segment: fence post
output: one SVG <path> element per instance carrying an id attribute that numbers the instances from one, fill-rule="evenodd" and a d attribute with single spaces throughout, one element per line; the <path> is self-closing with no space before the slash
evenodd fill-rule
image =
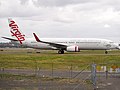
<path id="1" fill-rule="evenodd" d="M 94 88 L 94 90 L 96 90 L 96 64 L 92 64 L 91 74 L 91 78 Z"/>
<path id="2" fill-rule="evenodd" d="M 72 63 L 69 67 L 69 83 L 72 78 Z"/>
<path id="3" fill-rule="evenodd" d="M 52 63 L 52 80 L 53 78 L 53 61 Z"/>
<path id="4" fill-rule="evenodd" d="M 70 67 L 71 75 L 71 80 L 72 78 L 72 68 L 73 70 L 72 65 L 71 63 L 71 69 Z"/>
<path id="5" fill-rule="evenodd" d="M 37 64 L 37 60 L 34 60 L 35 67 L 35 71 L 34 72 L 36 77 L 37 75 L 37 70 L 38 72 L 37 67 L 38 67 Z"/>

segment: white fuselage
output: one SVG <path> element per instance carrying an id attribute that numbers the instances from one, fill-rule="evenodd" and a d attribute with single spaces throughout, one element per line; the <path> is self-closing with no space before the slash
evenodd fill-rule
<path id="1" fill-rule="evenodd" d="M 32 47 L 30 48 L 45 49 L 52 49 L 59 50 L 58 53 L 63 54 L 65 49 L 66 51 L 71 52 L 79 52 L 81 50 L 103 50 L 116 49 L 120 49 L 120 48 L 119 44 L 117 44 L 110 40 L 105 39 L 89 38 L 40 38 L 34 33 L 33 32 L 34 38 L 26 38 L 24 34 L 20 33 L 22 32 L 20 31 L 18 26 L 15 22 L 15 21 L 10 18 L 8 19 L 10 30 L 11 36 L 15 37 L 16 39 L 4 37 L 3 38 L 17 42 L 25 46 Z"/>
<path id="2" fill-rule="evenodd" d="M 50 42 L 58 44 L 66 45 L 67 47 L 76 45 L 77 46 L 78 46 L 80 50 L 105 50 L 114 49 L 118 49 L 119 45 L 118 44 L 113 42 L 113 41 L 105 39 L 90 38 L 40 38 L 41 42 L 42 41 Z M 23 42 L 23 46 L 24 45 L 34 48 L 41 49 L 59 49 L 57 48 L 49 45 L 49 44 L 38 42 L 33 38 L 25 38 L 27 39 Z"/>

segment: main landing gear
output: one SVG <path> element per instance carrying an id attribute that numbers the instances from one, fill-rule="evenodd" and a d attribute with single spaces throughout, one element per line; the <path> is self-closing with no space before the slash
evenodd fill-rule
<path id="1" fill-rule="evenodd" d="M 58 54 L 64 54 L 64 49 L 63 51 L 62 49 L 58 51 Z"/>
<path id="2" fill-rule="evenodd" d="M 106 49 L 105 54 L 108 54 L 108 51 Z"/>

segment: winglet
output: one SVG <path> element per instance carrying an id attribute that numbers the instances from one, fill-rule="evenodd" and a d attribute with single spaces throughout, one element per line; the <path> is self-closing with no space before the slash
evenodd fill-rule
<path id="1" fill-rule="evenodd" d="M 33 34 L 37 42 L 41 42 L 37 35 L 34 33 Z"/>

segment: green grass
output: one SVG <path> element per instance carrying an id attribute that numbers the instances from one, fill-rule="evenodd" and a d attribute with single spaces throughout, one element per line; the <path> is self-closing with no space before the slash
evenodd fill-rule
<path id="1" fill-rule="evenodd" d="M 106 55 L 105 56 L 104 51 L 82 51 L 78 53 L 69 53 L 61 54 L 57 54 L 56 51 L 43 51 L 40 53 L 35 53 L 35 51 L 33 50 L 30 51 L 33 53 L 28 53 L 27 54 L 28 50 L 22 49 L 23 50 L 17 49 L 13 50 L 11 49 L 9 50 L 5 49 L 4 51 L 0 51 L 0 67 L 6 68 L 10 68 L 33 69 L 38 68 L 47 69 L 51 69 L 53 64 L 54 69 L 61 69 L 61 70 L 70 68 L 71 64 L 72 65 L 74 69 L 81 69 L 87 66 L 88 65 L 94 63 L 99 64 L 103 63 L 102 64 L 106 63 L 111 65 L 114 64 L 120 66 L 120 51 L 110 51 L 108 55 Z"/>

